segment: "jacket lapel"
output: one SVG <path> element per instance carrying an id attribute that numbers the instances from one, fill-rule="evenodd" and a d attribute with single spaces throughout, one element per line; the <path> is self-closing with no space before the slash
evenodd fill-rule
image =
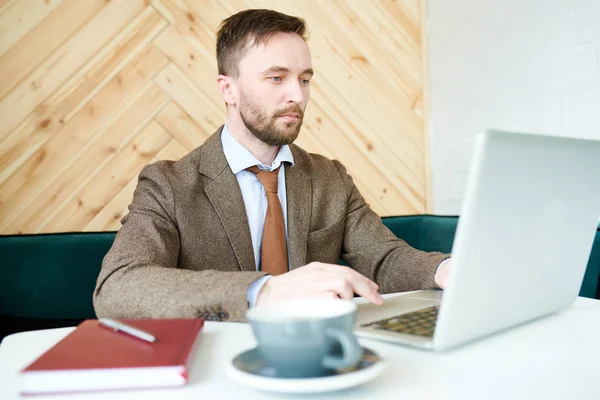
<path id="1" fill-rule="evenodd" d="M 223 151 L 220 137 L 222 126 L 217 132 L 209 137 L 203 145 L 199 169 L 200 173 L 214 180 L 204 187 L 205 192 L 209 200 L 215 209 L 228 237 L 242 271 L 256 271 L 253 248 L 243 199 L 239 185 L 235 176 L 229 167 Z"/>
<path id="2" fill-rule="evenodd" d="M 286 182 L 287 210 L 290 263 L 292 269 L 304 266 L 306 262 L 307 244 L 311 214 L 312 187 L 310 178 L 302 169 L 302 155 L 296 150 L 294 145 L 291 145 L 295 165 L 291 167 L 286 166 L 285 170 Z"/>

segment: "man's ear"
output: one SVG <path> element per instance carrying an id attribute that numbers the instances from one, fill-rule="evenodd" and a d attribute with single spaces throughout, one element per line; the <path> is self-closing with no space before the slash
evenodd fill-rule
<path id="1" fill-rule="evenodd" d="M 219 89 L 220 94 L 227 105 L 235 105 L 236 101 L 234 86 L 235 86 L 235 82 L 230 77 L 223 75 L 219 75 L 217 78 L 217 82 Z"/>

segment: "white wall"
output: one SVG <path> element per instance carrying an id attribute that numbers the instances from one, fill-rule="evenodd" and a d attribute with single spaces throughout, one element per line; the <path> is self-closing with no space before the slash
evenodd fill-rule
<path id="1" fill-rule="evenodd" d="M 475 135 L 488 127 L 521 131 L 528 131 L 600 139 L 600 0 L 429 0 L 429 21 L 431 133 L 434 214 L 459 214 Z"/>

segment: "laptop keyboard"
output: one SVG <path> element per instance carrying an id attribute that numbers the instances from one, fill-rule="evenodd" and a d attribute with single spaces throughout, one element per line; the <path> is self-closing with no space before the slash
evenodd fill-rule
<path id="1" fill-rule="evenodd" d="M 362 325 L 360 327 L 371 327 L 371 328 L 404 333 L 421 336 L 429 337 L 433 337 L 434 330 L 439 308 L 439 305 L 411 312 Z"/>

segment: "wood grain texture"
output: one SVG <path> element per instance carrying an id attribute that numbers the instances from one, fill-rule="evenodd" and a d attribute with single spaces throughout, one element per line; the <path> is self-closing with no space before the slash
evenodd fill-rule
<path id="1" fill-rule="evenodd" d="M 71 231 L 101 231 L 118 229 L 136 188 L 138 172 L 150 161 L 179 159 L 198 146 L 224 122 L 226 111 L 216 85 L 215 34 L 221 21 L 236 12 L 248 8 L 270 8 L 306 19 L 315 73 L 304 124 L 297 143 L 309 151 L 340 159 L 369 203 L 381 216 L 430 212 L 429 151 L 424 120 L 427 116 L 424 0 L 322 1 L 232 0 L 225 2 L 218 0 L 0 0 L 0 200 L 0 234 Z"/>
<path id="2" fill-rule="evenodd" d="M 64 1 L 62 0 L 43 1 L 35 0 L 21 0 L 17 7 L 14 2 L 8 2 L 5 4 L 0 4 L 0 56 L 4 55 L 5 52 L 13 47 L 19 39 L 30 31 L 40 23 L 45 20 L 48 15 Z M 38 37 L 39 41 L 47 38 Z"/>

